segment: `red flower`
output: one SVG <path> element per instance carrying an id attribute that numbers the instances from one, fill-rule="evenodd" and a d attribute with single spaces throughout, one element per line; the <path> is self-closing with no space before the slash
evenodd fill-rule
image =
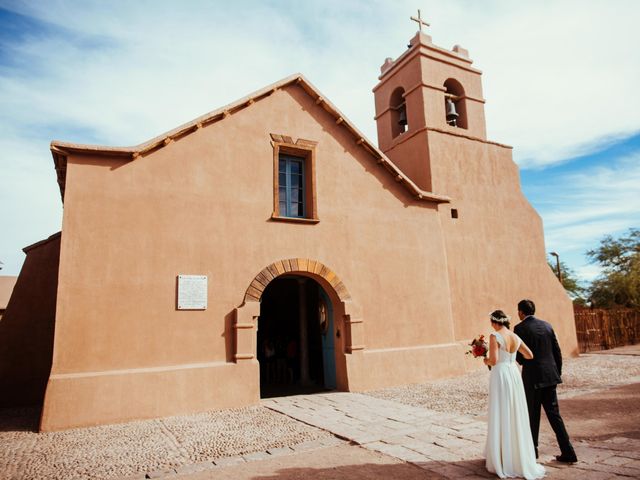
<path id="1" fill-rule="evenodd" d="M 473 339 L 473 341 L 469 344 L 472 348 L 467 352 L 467 354 L 471 353 L 475 358 L 482 356 L 482 357 L 486 357 L 488 350 L 487 344 L 484 339 L 484 335 L 481 335 Z"/>
<path id="2" fill-rule="evenodd" d="M 486 358 L 488 351 L 488 345 L 484 339 L 484 335 L 479 335 L 478 337 L 474 338 L 470 344 L 471 348 L 466 354 L 472 354 L 476 358 L 481 357 Z M 490 365 L 488 369 L 491 369 Z"/>

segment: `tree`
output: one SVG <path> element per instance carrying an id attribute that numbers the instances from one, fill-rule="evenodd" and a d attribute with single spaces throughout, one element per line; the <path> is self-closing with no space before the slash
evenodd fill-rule
<path id="1" fill-rule="evenodd" d="M 583 297 L 586 291 L 586 289 L 580 285 L 578 280 L 574 271 L 570 268 L 562 261 L 560 261 L 560 269 L 562 273 L 562 285 L 575 303 L 582 305 L 586 302 Z M 557 277 L 557 266 L 555 261 L 548 261 L 548 265 Z"/>
<path id="2" fill-rule="evenodd" d="M 606 308 L 619 307 L 640 308 L 640 229 L 630 228 L 626 236 L 615 239 L 609 235 L 602 239 L 598 248 L 586 252 L 592 262 L 600 264 L 603 270 L 601 276 L 594 280 L 589 289 L 589 294 L 593 305 Z"/>

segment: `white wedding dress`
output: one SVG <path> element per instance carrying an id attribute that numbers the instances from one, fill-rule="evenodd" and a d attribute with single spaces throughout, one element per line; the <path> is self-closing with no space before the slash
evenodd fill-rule
<path id="1" fill-rule="evenodd" d="M 536 462 L 534 447 L 530 427 L 526 399 L 520 371 L 515 361 L 516 353 L 521 341 L 518 337 L 518 346 L 513 354 L 506 351 L 505 341 L 501 334 L 494 332 L 495 337 L 499 346 L 497 364 L 493 366 L 490 374 L 488 431 L 485 452 L 487 470 L 501 478 L 522 477 L 528 480 L 542 478 L 545 474 L 545 468 Z"/>

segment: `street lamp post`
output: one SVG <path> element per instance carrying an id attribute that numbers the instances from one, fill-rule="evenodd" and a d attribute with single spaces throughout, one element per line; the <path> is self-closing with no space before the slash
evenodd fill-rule
<path id="1" fill-rule="evenodd" d="M 559 280 L 561 284 L 562 282 L 562 275 L 559 257 L 558 253 L 554 252 L 550 252 L 550 255 L 554 256 L 556 259 L 556 265 L 558 281 Z"/>

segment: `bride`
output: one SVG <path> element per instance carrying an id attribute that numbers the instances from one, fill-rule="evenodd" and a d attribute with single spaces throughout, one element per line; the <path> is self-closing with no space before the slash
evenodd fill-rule
<path id="1" fill-rule="evenodd" d="M 491 366 L 489 396 L 489 416 L 487 440 L 485 451 L 487 470 L 501 478 L 522 477 L 528 480 L 542 478 L 545 474 L 545 468 L 537 463 L 531 433 L 526 399 L 520 372 L 515 361 L 516 353 L 520 352 L 526 359 L 533 359 L 533 354 L 520 338 L 509 330 L 509 318 L 502 310 L 496 310 L 490 316 L 491 324 L 495 332 L 490 335 L 488 358 L 483 359 L 485 364 Z"/>

